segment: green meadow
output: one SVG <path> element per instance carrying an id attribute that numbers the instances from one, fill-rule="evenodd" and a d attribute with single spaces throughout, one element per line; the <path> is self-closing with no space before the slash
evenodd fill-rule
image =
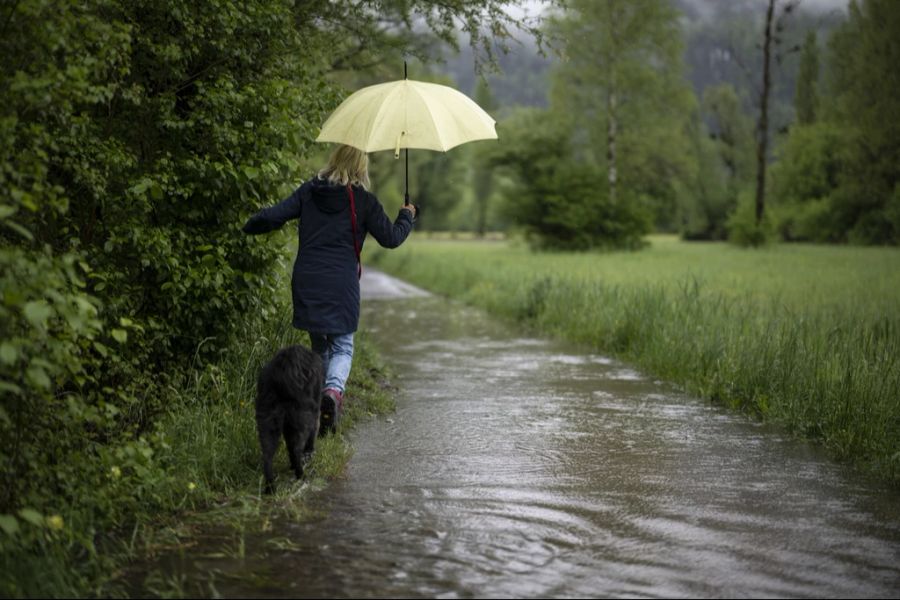
<path id="1" fill-rule="evenodd" d="M 723 243 L 686 243 L 672 236 L 650 236 L 648 248 L 635 252 L 582 253 L 534 252 L 515 242 L 415 238 L 403 252 L 370 251 L 369 263 L 423 287 L 482 307 L 495 314 L 618 357 L 691 392 L 779 424 L 795 434 L 820 441 L 838 458 L 893 484 L 900 484 L 900 251 L 895 249 L 783 244 L 749 251 Z"/>

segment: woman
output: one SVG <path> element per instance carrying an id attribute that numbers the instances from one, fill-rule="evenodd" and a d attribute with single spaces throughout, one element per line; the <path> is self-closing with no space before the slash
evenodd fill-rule
<path id="1" fill-rule="evenodd" d="M 281 203 L 262 210 L 248 220 L 242 230 L 249 234 L 262 234 L 278 229 L 288 220 L 299 219 L 299 248 L 292 275 L 293 327 L 309 332 L 313 350 L 321 356 L 326 373 L 321 408 L 320 433 L 335 430 L 342 413 L 345 385 L 350 372 L 353 352 L 353 336 L 358 327 L 360 307 L 359 278 L 361 274 L 360 253 L 367 233 L 371 233 L 381 246 L 394 249 L 408 237 L 415 219 L 416 207 L 412 204 L 405 204 L 392 224 L 378 199 L 369 191 L 368 160 L 366 153 L 350 146 L 341 145 L 332 153 L 326 166 L 313 178 L 302 185 Z"/>

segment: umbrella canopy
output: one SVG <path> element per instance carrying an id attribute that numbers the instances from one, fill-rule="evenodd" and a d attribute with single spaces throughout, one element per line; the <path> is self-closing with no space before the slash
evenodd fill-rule
<path id="1" fill-rule="evenodd" d="M 397 157 L 401 148 L 412 148 L 445 151 L 466 142 L 485 139 L 497 139 L 494 120 L 473 101 L 463 94 L 447 86 L 405 79 L 392 82 L 370 86 L 357 91 L 346 99 L 325 122 L 316 141 L 341 143 L 369 152 L 393 149 Z"/>

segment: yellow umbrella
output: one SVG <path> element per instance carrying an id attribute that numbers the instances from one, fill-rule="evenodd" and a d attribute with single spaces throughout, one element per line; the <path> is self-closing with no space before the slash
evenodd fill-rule
<path id="1" fill-rule="evenodd" d="M 372 86 L 358 90 L 345 100 L 325 122 L 316 141 L 341 143 L 369 152 L 393 149 L 398 159 L 400 149 L 413 148 L 446 151 L 465 142 L 487 139 L 497 139 L 494 120 L 472 100 L 452 87 L 406 79 Z M 408 186 L 408 150 L 406 160 Z"/>

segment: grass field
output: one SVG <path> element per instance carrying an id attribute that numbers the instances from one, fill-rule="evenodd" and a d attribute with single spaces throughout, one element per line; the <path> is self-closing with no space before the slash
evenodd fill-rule
<path id="1" fill-rule="evenodd" d="M 397 252 L 368 249 L 370 263 L 424 287 L 485 308 L 489 311 L 624 359 L 693 392 L 785 425 L 792 432 L 822 441 L 840 459 L 853 462 L 882 479 L 900 485 L 900 253 L 897 249 L 790 245 L 748 251 L 720 243 L 686 243 L 670 236 L 652 236 L 649 248 L 638 252 L 586 253 L 535 253 L 515 243 L 424 239 L 420 235 Z"/>

